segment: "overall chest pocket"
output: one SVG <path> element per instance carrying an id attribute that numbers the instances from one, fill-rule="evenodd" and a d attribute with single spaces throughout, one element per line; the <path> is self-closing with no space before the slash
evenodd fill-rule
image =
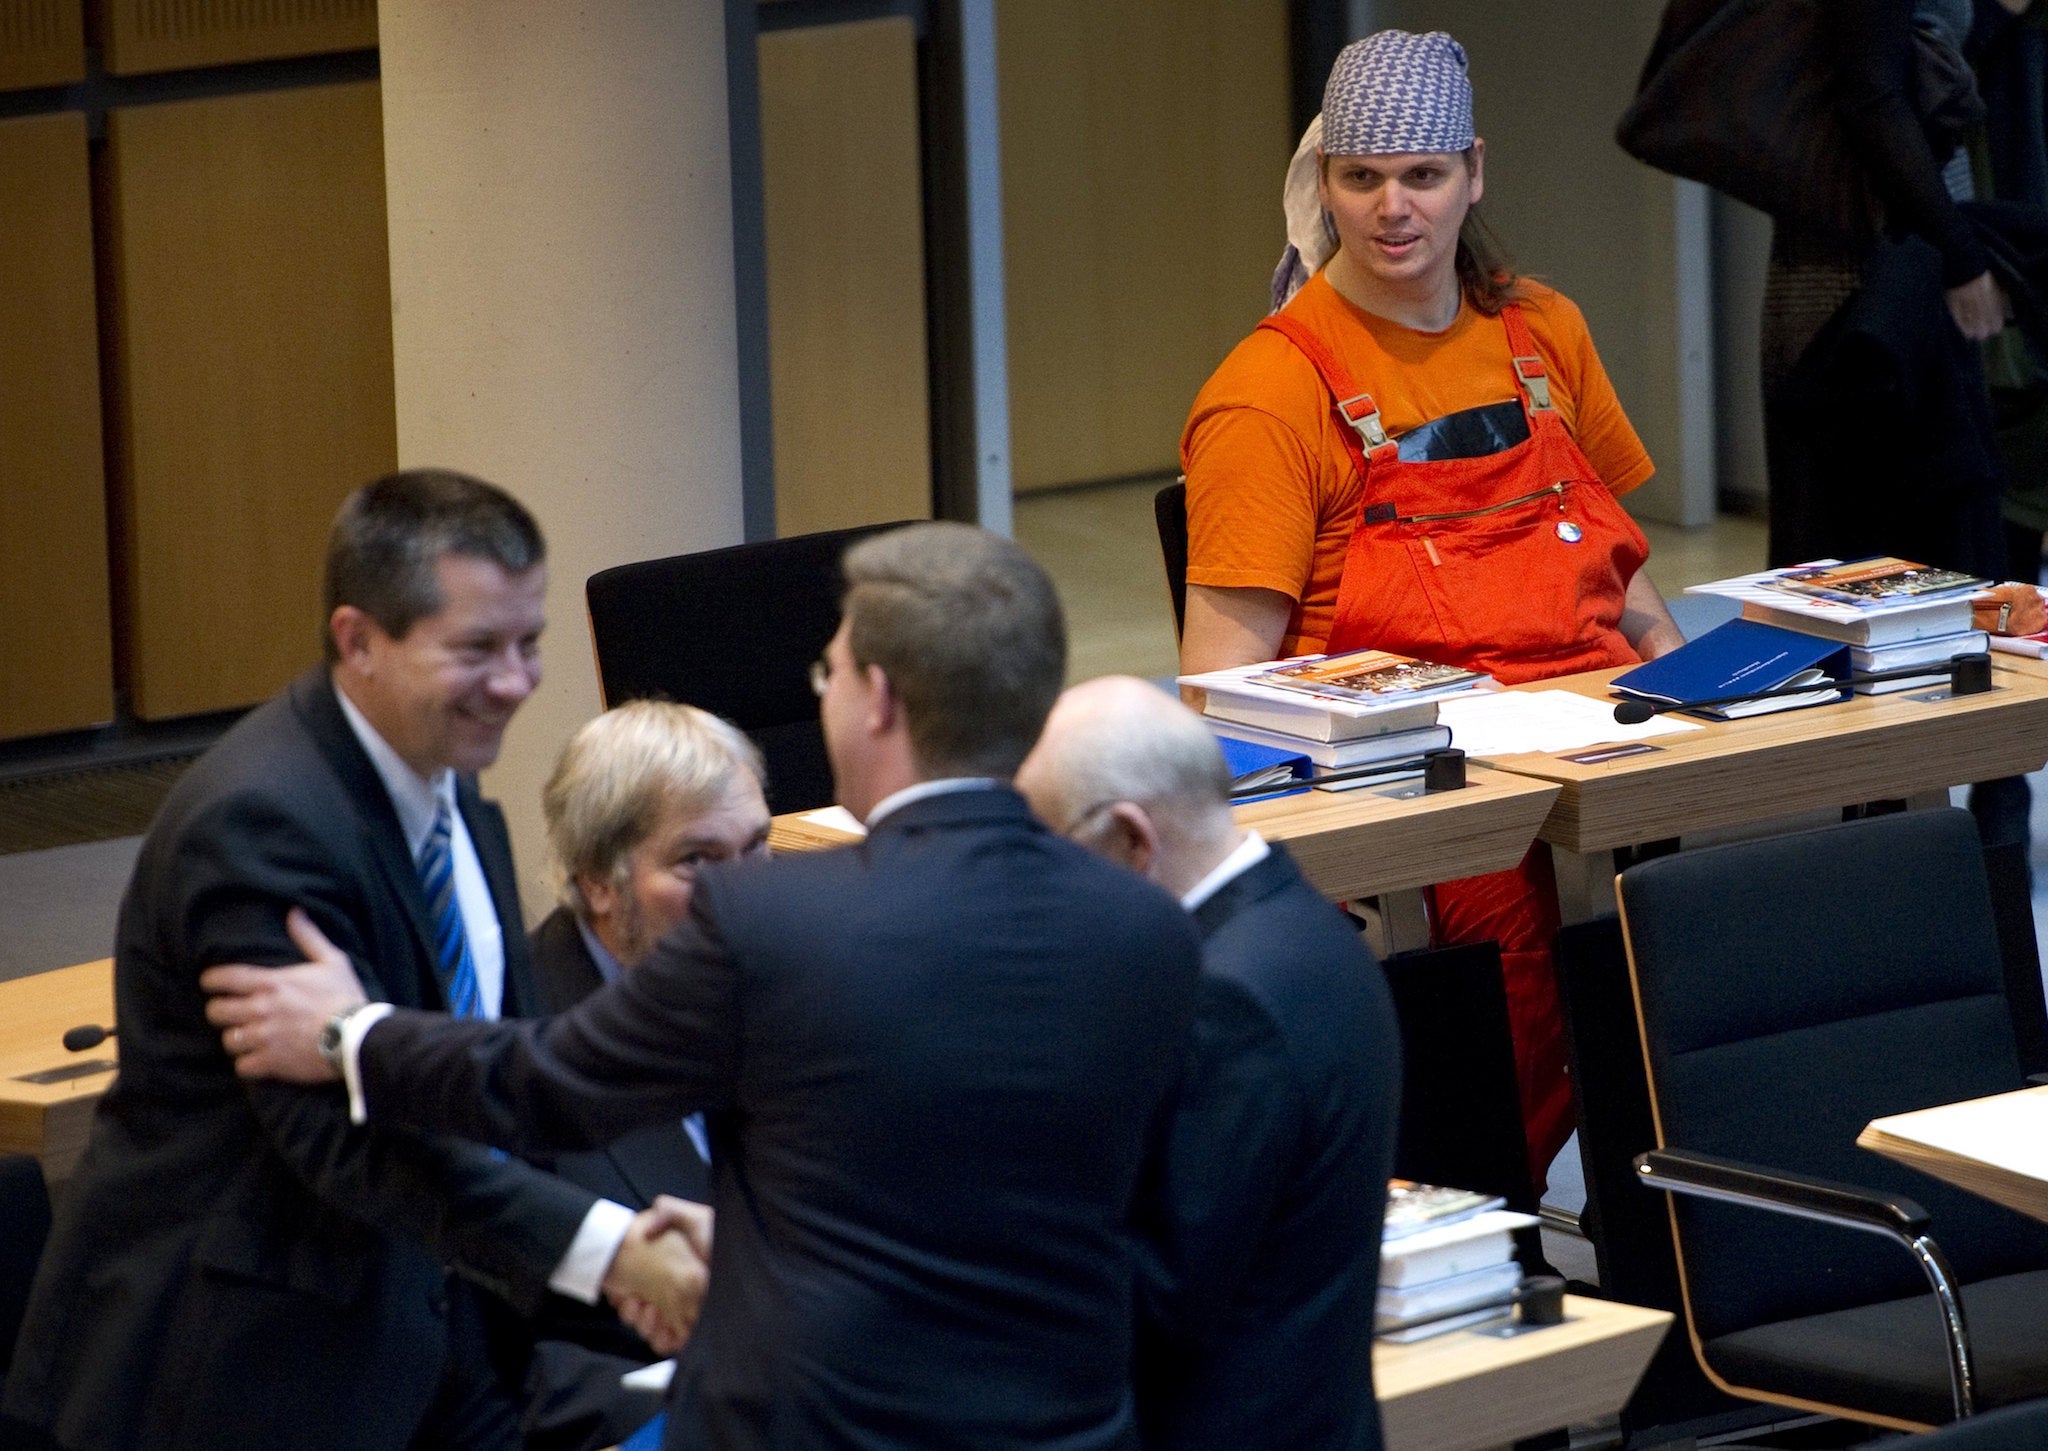
<path id="1" fill-rule="evenodd" d="M 1605 652 L 1618 630 L 1628 582 L 1648 552 L 1640 532 L 1601 483 L 1563 480 L 1538 490 L 1463 510 L 1397 514 L 1377 526 L 1405 552 L 1410 569 L 1449 646 L 1508 683 L 1553 674 L 1591 652 Z"/>

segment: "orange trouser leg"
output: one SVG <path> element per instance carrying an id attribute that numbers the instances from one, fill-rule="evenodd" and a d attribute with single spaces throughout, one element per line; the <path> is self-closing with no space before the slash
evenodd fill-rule
<path id="1" fill-rule="evenodd" d="M 1538 842 L 1515 869 L 1441 884 L 1428 892 L 1433 938 L 1438 945 L 1457 945 L 1491 939 L 1499 943 L 1532 1180 L 1539 1194 L 1546 1184 L 1548 1167 L 1574 1131 L 1575 1117 L 1568 1075 L 1568 1060 L 1552 948 L 1560 921 L 1553 865 L 1547 845 Z"/>

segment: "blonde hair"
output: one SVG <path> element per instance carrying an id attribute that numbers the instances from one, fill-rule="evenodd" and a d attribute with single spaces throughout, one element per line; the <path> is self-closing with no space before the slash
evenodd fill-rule
<path id="1" fill-rule="evenodd" d="M 579 875 L 625 883 L 630 853 L 653 831 L 664 808 L 673 802 L 686 812 L 709 810 L 721 802 L 742 770 L 765 788 L 765 769 L 757 747 L 732 724 L 702 709 L 664 701 L 640 700 L 621 705 L 586 723 L 568 742 L 541 793 L 556 891 L 561 901 L 580 916 L 589 912 L 577 881 Z"/>

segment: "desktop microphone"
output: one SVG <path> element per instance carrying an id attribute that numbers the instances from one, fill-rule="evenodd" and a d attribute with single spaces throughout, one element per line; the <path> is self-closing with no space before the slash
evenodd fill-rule
<path id="1" fill-rule="evenodd" d="M 1953 696 L 1986 693 L 1992 689 L 1991 658 L 1987 652 L 1973 652 L 1954 656 L 1947 661 L 1898 668 L 1884 672 L 1852 673 L 1846 677 L 1706 699 L 1664 702 L 1635 698 L 1622 701 L 1613 708 L 1617 724 L 1638 725 L 1659 714 L 1676 711 L 1690 711 L 1816 693 L 1834 688 L 1844 696 L 1856 686 L 1906 679 L 1927 679 L 1947 675 Z"/>
<path id="2" fill-rule="evenodd" d="M 82 1052 L 98 1046 L 108 1039 L 118 1036 L 116 1028 L 93 1025 L 81 1025 L 65 1031 L 60 1039 L 64 1048 L 72 1052 Z"/>

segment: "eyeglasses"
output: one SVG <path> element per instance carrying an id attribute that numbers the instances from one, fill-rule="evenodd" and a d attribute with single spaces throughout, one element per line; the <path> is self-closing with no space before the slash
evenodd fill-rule
<path id="1" fill-rule="evenodd" d="M 828 687 L 832 668 L 828 660 L 821 656 L 810 664 L 808 674 L 809 685 L 815 696 L 822 698 Z"/>

